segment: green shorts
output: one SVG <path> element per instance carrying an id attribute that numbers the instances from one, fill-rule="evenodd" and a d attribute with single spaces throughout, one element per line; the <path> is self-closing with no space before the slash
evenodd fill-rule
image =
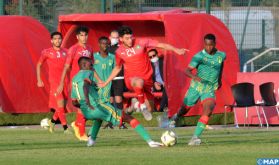
<path id="1" fill-rule="evenodd" d="M 213 87 L 211 88 L 204 88 L 200 86 L 194 85 L 196 86 L 190 86 L 185 96 L 183 101 L 186 106 L 190 106 L 190 107 L 195 105 L 200 98 L 201 101 L 202 102 L 208 99 L 211 99 L 215 101 L 215 91 Z"/>
<path id="2" fill-rule="evenodd" d="M 95 106 L 92 107 L 94 107 L 94 111 L 90 108 L 88 106 L 85 102 L 86 101 L 80 101 L 80 108 L 82 112 L 86 119 L 93 120 L 101 120 L 109 122 L 116 126 L 121 124 L 119 123 L 122 123 L 122 111 L 113 107 L 110 103 L 101 103 Z"/>

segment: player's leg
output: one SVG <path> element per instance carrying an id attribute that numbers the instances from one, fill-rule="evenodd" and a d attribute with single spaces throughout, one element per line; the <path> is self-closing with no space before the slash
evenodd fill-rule
<path id="1" fill-rule="evenodd" d="M 76 119 L 74 124 L 77 128 L 78 126 L 78 131 L 77 133 L 77 129 L 74 129 L 75 131 L 76 136 L 79 137 L 79 140 L 86 141 L 88 140 L 88 138 L 86 134 L 85 133 L 85 128 L 86 120 L 80 109 L 79 108 L 76 114 Z M 76 134 L 78 133 L 78 135 Z"/>
<path id="2" fill-rule="evenodd" d="M 133 77 L 135 78 L 130 79 L 130 84 L 127 85 L 128 90 L 129 89 L 133 88 L 131 89 L 136 93 L 138 102 L 139 103 L 134 105 L 139 107 L 145 119 L 149 121 L 150 120 L 152 119 L 152 113 L 151 115 L 152 110 L 152 106 L 150 102 L 148 100 L 147 96 L 153 97 L 153 95 L 152 94 L 146 95 L 149 94 L 145 92 L 145 87 L 144 80 L 138 77 Z M 150 86 L 150 90 L 151 92 L 151 88 Z"/>
<path id="3" fill-rule="evenodd" d="M 122 79 L 118 80 L 113 80 L 115 81 L 114 88 L 114 94 L 115 104 L 116 108 L 122 110 L 123 112 L 123 95 L 125 86 L 124 85 L 124 80 Z M 121 129 L 129 129 L 125 126 L 125 122 L 124 124 L 123 122 L 120 128 Z"/>
<path id="4" fill-rule="evenodd" d="M 57 109 L 57 102 L 55 92 L 55 87 L 51 86 L 50 88 L 49 101 L 49 105 L 50 109 L 53 109 L 54 111 L 54 113 L 51 120 L 48 120 L 49 130 L 50 133 L 53 133 L 54 131 L 55 124 L 56 124 L 59 119 L 59 117 Z"/>
<path id="5" fill-rule="evenodd" d="M 184 98 L 183 102 L 180 108 L 177 113 L 173 115 L 171 125 L 177 124 L 177 122 L 179 119 L 180 118 L 187 114 L 191 108 L 191 107 L 195 105 L 198 100 L 200 96 L 199 92 L 194 89 L 195 88 L 190 87 L 186 93 L 185 97 Z"/>
<path id="6" fill-rule="evenodd" d="M 64 98 L 59 98 L 61 99 L 57 100 L 57 110 L 58 116 L 62 126 L 63 126 L 64 132 L 66 134 L 70 134 L 72 133 L 68 130 L 67 119 L 66 121 L 65 106 L 65 102 Z"/>
<path id="7" fill-rule="evenodd" d="M 89 134 L 89 138 L 87 144 L 88 147 L 93 146 L 96 142 L 97 136 L 99 131 L 102 124 L 102 120 L 95 120 L 94 119 L 93 124 L 90 130 Z"/>
<path id="8" fill-rule="evenodd" d="M 188 144 L 189 145 L 200 145 L 201 143 L 200 137 L 203 132 L 206 128 L 206 126 L 213 111 L 215 106 L 215 96 L 214 92 L 210 92 L 208 93 L 202 94 L 201 99 L 203 107 L 203 111 L 201 116 L 198 122 L 192 138 Z"/>
<path id="9" fill-rule="evenodd" d="M 124 113 L 123 112 L 122 118 L 124 122 L 129 123 L 132 128 L 140 135 L 143 140 L 147 142 L 150 147 L 157 147 L 164 146 L 160 143 L 156 142 L 152 140 L 149 134 L 140 123 L 138 120 L 131 116 Z"/>

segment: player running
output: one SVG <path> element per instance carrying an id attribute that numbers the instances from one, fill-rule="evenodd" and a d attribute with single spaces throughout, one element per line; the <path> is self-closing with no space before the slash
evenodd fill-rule
<path id="1" fill-rule="evenodd" d="M 64 64 L 66 60 L 67 54 L 67 50 L 63 48 L 61 48 L 62 38 L 62 34 L 58 32 L 53 32 L 51 35 L 51 41 L 52 47 L 44 50 L 42 52 L 39 61 L 38 61 L 36 70 L 37 74 L 37 86 L 40 87 L 44 87 L 44 84 L 41 78 L 41 65 L 45 62 L 47 63 L 48 67 L 48 76 L 50 88 L 49 99 L 49 108 L 55 110 L 54 115 L 53 115 L 51 120 L 48 121 L 49 126 L 49 130 L 52 134 L 54 131 L 54 127 L 56 122 L 57 123 L 59 119 L 64 129 L 64 133 L 68 134 L 71 133 L 68 129 L 67 123 L 65 115 L 65 102 L 67 94 L 67 90 L 62 88 L 62 92 L 58 93 L 57 94 L 56 90 L 60 82 L 60 78 L 62 73 Z M 61 83 L 66 83 L 66 80 Z"/>
<path id="2" fill-rule="evenodd" d="M 124 66 L 124 78 L 126 86 L 128 89 L 135 92 L 137 96 L 139 102 L 136 106 L 140 108 L 142 112 L 145 119 L 149 120 L 153 119 L 151 114 L 153 105 L 153 96 L 151 92 L 151 89 L 153 85 L 152 74 L 152 69 L 150 61 L 146 52 L 146 49 L 150 47 L 154 48 L 162 48 L 166 50 L 170 50 L 180 55 L 185 54 L 186 49 L 180 49 L 176 48 L 171 45 L 163 43 L 160 43 L 157 41 L 149 39 L 133 39 L 133 33 L 130 27 L 122 26 L 119 30 L 119 35 L 121 43 L 119 47 L 116 51 L 116 64 L 111 74 L 105 83 L 99 83 L 98 86 L 100 87 L 104 87 L 110 83 L 117 75 L 121 70 L 123 64 Z"/>
<path id="3" fill-rule="evenodd" d="M 154 142 L 144 128 L 139 122 L 138 120 L 124 113 L 120 109 L 116 109 L 109 103 L 98 103 L 98 94 L 96 89 L 96 85 L 93 78 L 92 65 L 92 60 L 87 57 L 81 57 L 78 61 L 79 66 L 80 70 L 75 76 L 72 81 L 72 92 L 71 96 L 73 101 L 73 104 L 79 107 L 86 118 L 94 121 L 90 134 L 89 140 L 88 141 L 87 146 L 92 146 L 95 144 L 97 135 L 101 126 L 103 120 L 104 121 L 110 122 L 114 125 L 121 125 L 122 121 L 130 124 L 132 128 L 134 128 L 137 133 L 147 142 L 150 147 L 159 147 L 163 144 L 156 142 Z"/>
<path id="4" fill-rule="evenodd" d="M 226 57 L 225 53 L 217 50 L 215 46 L 216 46 L 216 40 L 214 34 L 208 34 L 204 36 L 204 50 L 196 54 L 192 59 L 186 71 L 186 75 L 192 79 L 190 86 L 186 94 L 182 105 L 178 113 L 173 116 L 174 121 L 176 121 L 181 117 L 185 115 L 196 103 L 200 99 L 203 106 L 203 111 L 201 116 L 198 122 L 193 136 L 187 145 L 200 145 L 201 141 L 200 137 L 206 126 L 210 117 L 215 106 L 215 92 L 221 85 L 221 78 L 222 74 L 223 62 Z M 195 76 L 191 71 L 196 68 L 198 73 Z"/>
<path id="5" fill-rule="evenodd" d="M 93 52 L 92 48 L 87 44 L 88 36 L 89 29 L 87 27 L 81 26 L 76 29 L 76 37 L 78 42 L 70 48 L 68 52 L 68 56 L 66 60 L 62 74 L 60 83 L 57 89 L 57 93 L 60 94 L 63 88 L 63 83 L 67 73 L 70 71 L 70 79 L 72 79 L 76 73 L 78 73 L 79 69 L 78 64 L 78 59 L 81 57 L 87 57 L 94 61 Z M 86 120 L 82 114 L 81 110 L 77 110 L 76 119 L 74 123 L 73 121 L 71 125 L 75 131 L 75 135 L 79 140 L 86 141 L 89 139 L 85 133 L 85 126 Z M 95 72 L 94 76 L 99 82 L 101 81 L 97 74 Z"/>

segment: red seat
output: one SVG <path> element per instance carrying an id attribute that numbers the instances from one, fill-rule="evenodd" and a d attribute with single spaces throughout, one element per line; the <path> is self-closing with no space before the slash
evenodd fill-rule
<path id="1" fill-rule="evenodd" d="M 129 98 L 136 97 L 136 93 L 132 92 L 124 92 L 123 94 L 124 98 Z M 154 92 L 152 93 L 154 97 L 159 98 L 163 97 L 162 96 L 162 92 Z"/>

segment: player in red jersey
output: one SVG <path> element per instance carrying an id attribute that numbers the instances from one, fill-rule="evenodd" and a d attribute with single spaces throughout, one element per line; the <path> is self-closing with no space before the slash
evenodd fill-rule
<path id="1" fill-rule="evenodd" d="M 54 126 L 57 121 L 60 120 L 61 124 L 62 124 L 64 129 L 64 133 L 71 133 L 68 129 L 67 123 L 65 115 L 65 104 L 66 94 L 67 90 L 63 90 L 58 94 L 56 90 L 60 82 L 60 78 L 63 70 L 64 64 L 66 60 L 67 54 L 67 50 L 63 48 L 60 47 L 62 42 L 62 34 L 58 32 L 53 32 L 51 35 L 51 39 L 52 47 L 44 50 L 42 52 L 39 60 L 37 64 L 37 86 L 40 87 L 44 87 L 44 84 L 41 78 L 41 65 L 45 62 L 46 62 L 48 66 L 49 82 L 50 87 L 49 102 L 49 108 L 55 110 L 54 114 L 51 120 L 48 121 L 49 126 L 49 131 L 52 133 L 54 130 Z M 64 80 L 63 83 L 67 83 Z"/>
<path id="2" fill-rule="evenodd" d="M 129 90 L 134 91 L 137 95 L 138 102 L 135 106 L 140 108 L 146 120 L 151 120 L 153 115 L 151 115 L 153 104 L 153 96 L 151 92 L 151 89 L 153 85 L 152 74 L 153 73 L 151 64 L 149 58 L 147 54 L 146 49 L 151 47 L 154 48 L 161 48 L 167 50 L 173 51 L 179 55 L 183 55 L 188 49 L 179 49 L 171 45 L 159 42 L 155 40 L 147 39 L 133 39 L 133 33 L 130 27 L 122 26 L 119 30 L 119 35 L 121 43 L 119 47 L 116 51 L 116 65 L 108 79 L 103 83 L 99 83 L 99 87 L 103 87 L 107 85 L 120 71 L 124 64 L 124 77 L 126 86 Z"/>
<path id="3" fill-rule="evenodd" d="M 59 87 L 57 89 L 57 93 L 60 93 L 63 89 L 63 82 L 65 78 L 67 73 L 70 71 L 70 79 L 73 80 L 71 79 L 77 74 L 79 70 L 78 63 L 78 59 L 81 57 L 88 57 L 92 59 L 92 63 L 94 63 L 94 59 L 93 52 L 92 48 L 87 44 L 89 28 L 82 26 L 79 27 L 77 27 L 76 31 L 77 43 L 71 47 L 68 51 L 68 56 L 66 60 L 61 79 Z M 87 141 L 88 139 L 87 135 L 85 133 L 85 124 L 86 120 L 83 115 L 81 111 L 78 109 L 76 117 L 76 120 L 70 125 L 73 127 L 75 134 L 78 139 L 83 141 Z M 98 82 L 102 82 L 101 81 L 98 75 L 94 71 L 94 75 Z"/>

